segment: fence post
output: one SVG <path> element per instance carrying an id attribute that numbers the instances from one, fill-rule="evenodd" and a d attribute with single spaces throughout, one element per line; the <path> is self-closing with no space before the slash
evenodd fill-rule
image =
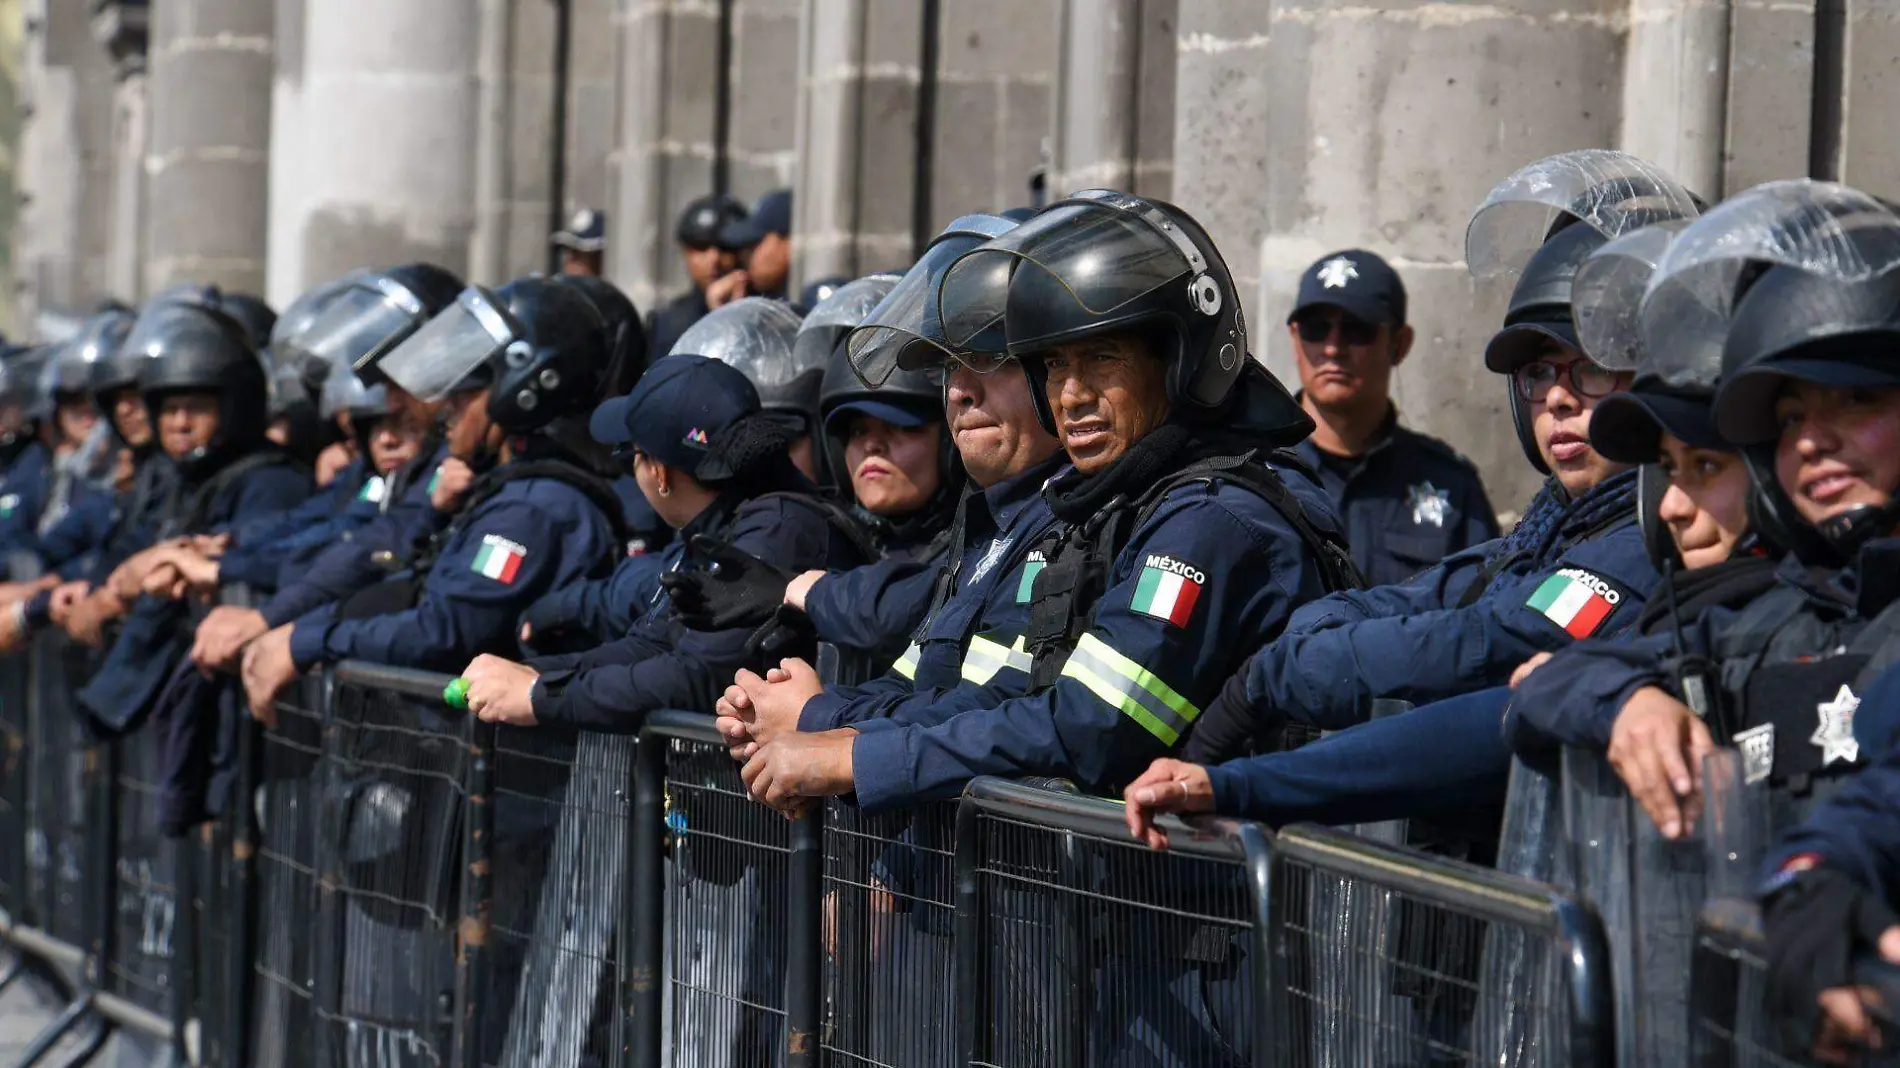
<path id="1" fill-rule="evenodd" d="M 787 933 L 785 995 L 788 1068 L 815 1068 L 818 1062 L 824 1006 L 823 987 L 823 900 L 825 803 L 819 803 L 791 826 L 788 870 L 790 927 Z"/>
<path id="2" fill-rule="evenodd" d="M 1276 983 L 1281 976 L 1278 958 L 1279 940 L 1274 933 L 1273 864 L 1271 836 L 1260 824 L 1245 822 L 1237 825 L 1236 836 L 1242 849 L 1255 915 L 1249 950 L 1254 959 L 1253 1010 L 1256 1025 L 1252 1030 L 1253 1046 L 1248 1060 L 1256 1068 L 1272 1068 L 1278 1051 L 1290 1049 L 1283 1021 L 1278 1018 L 1281 1001 Z"/>
<path id="3" fill-rule="evenodd" d="M 1614 1068 L 1617 1052 L 1616 1025 L 1607 940 L 1601 923 L 1595 921 L 1594 911 L 1589 905 L 1563 899 L 1557 903 L 1558 943 L 1564 958 L 1563 974 L 1570 1008 L 1572 1062 L 1579 1068 Z"/>
<path id="4" fill-rule="evenodd" d="M 237 781 L 233 795 L 231 834 L 228 852 L 230 903 L 235 910 L 233 936 L 226 948 L 226 975 L 229 988 L 224 1048 L 232 1066 L 251 1064 L 248 1046 L 255 967 L 257 913 L 253 864 L 259 837 L 256 826 L 256 802 L 261 754 L 257 736 L 262 727 L 249 715 L 248 707 L 240 700 L 237 734 Z"/>
<path id="5" fill-rule="evenodd" d="M 990 1000 L 986 990 L 988 965 L 982 888 L 979 872 L 982 864 L 979 808 L 966 796 L 958 806 L 954 834 L 954 853 L 956 961 L 959 1046 L 958 1064 L 970 1064 L 989 1055 L 986 1039 Z"/>
<path id="6" fill-rule="evenodd" d="M 666 737 L 643 732 L 639 737 L 636 753 L 628 859 L 630 874 L 629 899 L 632 917 L 622 926 L 629 938 L 627 1008 L 632 1017 L 630 1063 L 635 1068 L 658 1068 L 662 1062 L 664 973 L 664 922 L 665 900 L 664 848 Z"/>
<path id="7" fill-rule="evenodd" d="M 462 1068 L 481 1068 L 483 1009 L 488 989 L 487 963 L 492 895 L 493 794 L 495 725 L 473 720 L 469 745 L 463 854 L 464 872 L 462 912 L 457 935 L 456 1003 L 452 1039 L 454 1063 Z"/>

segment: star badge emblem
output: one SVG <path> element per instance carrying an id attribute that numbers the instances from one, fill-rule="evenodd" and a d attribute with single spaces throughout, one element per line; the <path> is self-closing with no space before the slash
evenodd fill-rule
<path id="1" fill-rule="evenodd" d="M 1822 761 L 1824 767 L 1839 761 L 1851 763 L 1858 759 L 1858 744 L 1853 733 L 1853 720 L 1860 701 L 1847 685 L 1842 685 L 1834 698 L 1817 706 L 1818 727 L 1808 741 L 1823 750 Z"/>
<path id="2" fill-rule="evenodd" d="M 1317 273 L 1317 277 L 1325 289 L 1346 288 L 1349 281 L 1357 279 L 1359 275 L 1356 265 L 1344 256 L 1336 256 L 1322 264 Z"/>
<path id="3" fill-rule="evenodd" d="M 1449 497 L 1448 490 L 1436 488 L 1428 481 L 1409 487 L 1406 502 L 1412 513 L 1412 520 L 1415 525 L 1430 525 L 1437 528 L 1443 527 L 1449 515 Z"/>

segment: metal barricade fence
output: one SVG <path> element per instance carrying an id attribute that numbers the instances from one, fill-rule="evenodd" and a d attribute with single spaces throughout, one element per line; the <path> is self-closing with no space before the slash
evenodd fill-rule
<path id="1" fill-rule="evenodd" d="M 323 750 L 328 729 L 330 699 L 327 673 L 305 678 L 276 702 L 276 725 L 247 732 L 243 768 L 249 801 L 234 823 L 230 870 L 232 892 L 238 896 L 237 932 L 249 949 L 237 955 L 245 972 L 234 985 L 231 1013 L 249 1032 L 228 1063 L 266 1068 L 309 1068 L 316 1064 L 317 1011 L 316 948 L 318 925 Z"/>
<path id="2" fill-rule="evenodd" d="M 27 909 L 28 777 L 29 762 L 27 705 L 30 682 L 27 657 L 19 653 L 0 657 L 0 908 L 16 923 L 37 923 L 36 917 Z"/>
<path id="3" fill-rule="evenodd" d="M 98 860 L 104 843 L 87 831 L 97 818 L 99 754 L 74 703 L 71 680 L 88 677 L 89 651 L 60 634 L 48 632 L 36 637 L 30 650 L 28 812 L 29 907 L 39 929 L 67 946 L 91 951 L 102 932 L 87 895 L 87 865 Z"/>
<path id="4" fill-rule="evenodd" d="M 442 706 L 443 675 L 346 661 L 333 670 L 331 704 L 316 780 L 318 903 L 314 957 L 316 1042 L 319 1064 L 384 1067 L 474 1062 L 473 999 L 486 932 L 490 796 L 485 783 L 489 732 L 473 717 Z"/>
<path id="5" fill-rule="evenodd" d="M 1324 828 L 1293 827 L 1283 830 L 1273 842 L 1272 897 L 1266 927 L 1276 944 L 1272 1021 L 1282 1064 L 1469 1064 L 1607 1066 L 1616 1062 L 1609 954 L 1601 922 L 1590 905 L 1550 886 L 1485 868 L 1383 845 Z M 1341 1032 L 1353 1034 L 1356 1045 L 1342 1051 L 1334 1042 Z M 1321 907 L 1323 887 L 1346 885 Z"/>
<path id="6" fill-rule="evenodd" d="M 1196 830 L 1167 819 L 1170 850 L 1158 853 L 1129 838 L 1120 804 L 997 780 L 979 778 L 966 790 L 958 812 L 956 843 L 958 994 L 961 1015 L 960 1064 L 1000 1066 L 1166 1063 L 1193 1067 L 1270 1064 L 1267 1021 L 1268 942 L 1262 921 L 1267 906 L 1268 838 L 1259 825 L 1215 820 Z"/>

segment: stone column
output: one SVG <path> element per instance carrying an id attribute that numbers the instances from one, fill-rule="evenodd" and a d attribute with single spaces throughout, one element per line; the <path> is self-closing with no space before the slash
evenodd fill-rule
<path id="1" fill-rule="evenodd" d="M 679 292 L 686 282 L 673 246 L 672 227 L 684 204 L 710 190 L 714 147 L 719 17 L 718 4 L 707 0 L 621 0 L 618 16 L 619 135 L 609 161 L 617 185 L 609 219 L 608 272 L 644 313 Z"/>
<path id="2" fill-rule="evenodd" d="M 1253 351 L 1289 384 L 1296 378 L 1284 323 L 1300 270 L 1326 251 L 1360 245 L 1391 259 L 1409 286 L 1417 345 L 1397 376 L 1396 399 L 1408 423 L 1447 440 L 1479 463 L 1499 510 L 1516 511 L 1538 479 L 1521 455 L 1505 407 L 1505 382 L 1483 370 L 1480 353 L 1499 321 L 1509 284 L 1475 287 L 1464 268 L 1463 235 L 1470 213 L 1497 180 L 1528 161 L 1568 148 L 1614 144 L 1621 120 L 1623 5 L 1619 0 L 1513 1 L 1482 5 L 1419 4 L 1395 0 L 1343 7 L 1312 0 L 1243 4 L 1181 0 L 1175 199 L 1209 225 L 1244 288 L 1257 294 L 1249 306 Z"/>
<path id="3" fill-rule="evenodd" d="M 1727 59 L 1727 103 L 1724 190 L 1734 193 L 1769 180 L 1799 177 L 1808 173 L 1812 134 L 1815 45 L 1815 14 L 1813 0 L 1733 0 Z"/>
<path id="4" fill-rule="evenodd" d="M 1888 198 L 1900 198 L 1900 146 L 1895 142 L 1893 117 L 1900 112 L 1900 69 L 1894 61 L 1900 47 L 1900 0 L 1840 0 L 1844 29 L 1839 80 L 1842 90 L 1839 125 L 1838 180 Z"/>
<path id="5" fill-rule="evenodd" d="M 1174 150 L 1176 38 L 1179 0 L 1067 0 L 1062 4 L 1060 56 L 1050 192 L 1052 197 L 1086 187 L 1114 188 L 1165 198 L 1171 194 Z"/>
<path id="6" fill-rule="evenodd" d="M 750 204 L 765 192 L 792 185 L 795 169 L 795 135 L 799 99 L 798 84 L 801 0 L 730 0 L 732 34 L 726 155 L 729 192 Z M 674 220 L 663 220 L 669 234 Z M 680 209 L 692 197 L 679 200 Z"/>
<path id="7" fill-rule="evenodd" d="M 1052 142 L 1060 143 L 1056 104 L 1062 59 L 1061 37 L 1065 15 L 1062 0 L 946 0 L 942 4 L 929 214 L 937 228 L 960 214 L 995 211 L 1031 203 L 1030 178 L 1047 164 Z M 1123 80 L 1114 99 L 1097 100 L 1104 110 L 1120 110 L 1135 99 L 1132 85 Z M 1140 25 L 1122 25 L 1132 51 L 1138 50 Z M 1166 37 L 1170 83 L 1172 74 L 1172 35 Z M 1105 5 L 1141 7 L 1136 3 Z"/>
<path id="8" fill-rule="evenodd" d="M 1722 197 L 1726 165 L 1731 13 L 1729 0 L 1630 0 L 1621 147 L 1652 161 L 1712 202 Z"/>
<path id="9" fill-rule="evenodd" d="M 297 112 L 296 167 L 277 170 L 269 223 L 274 256 L 273 293 L 280 301 L 357 267 L 425 260 L 465 274 L 474 219 L 477 21 L 466 0 L 304 0 L 299 55 L 284 57 L 277 69 Z"/>
<path id="10" fill-rule="evenodd" d="M 15 266 L 25 326 L 42 312 L 78 313 L 85 311 L 106 292 L 104 270 L 112 179 L 112 102 L 114 82 L 112 60 L 92 37 L 86 5 L 50 0 L 32 0 L 22 6 L 25 18 L 24 65 L 21 76 L 19 144 Z"/>
<path id="11" fill-rule="evenodd" d="M 116 2 L 97 8 L 92 21 L 93 35 L 113 61 L 115 84 L 110 105 L 110 182 L 105 209 L 107 230 L 102 277 L 106 294 L 133 304 L 144 297 L 143 274 L 147 228 L 146 157 L 149 148 L 150 112 L 148 61 L 149 10 L 144 4 Z"/>
<path id="12" fill-rule="evenodd" d="M 273 0 L 154 0 L 150 54 L 152 115 L 147 165 L 149 207 L 145 275 L 147 292 L 185 281 L 212 283 L 237 292 L 264 293 L 269 210 Z"/>

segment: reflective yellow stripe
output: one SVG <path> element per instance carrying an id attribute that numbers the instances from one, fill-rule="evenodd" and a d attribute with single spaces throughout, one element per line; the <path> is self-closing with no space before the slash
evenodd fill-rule
<path id="1" fill-rule="evenodd" d="M 891 668 L 907 680 L 914 680 L 921 654 L 920 646 L 913 641 Z"/>
<path id="2" fill-rule="evenodd" d="M 1027 675 L 1034 661 L 1027 652 L 1024 638 L 1019 635 L 1009 647 L 977 634 L 972 638 L 960 671 L 962 679 L 978 685 L 987 685 L 1005 667 Z"/>
<path id="3" fill-rule="evenodd" d="M 1173 746 L 1201 711 L 1161 679 L 1090 634 L 1084 634 L 1064 665 L 1062 675 L 1080 682 L 1108 704 L 1123 712 L 1169 746 Z"/>

